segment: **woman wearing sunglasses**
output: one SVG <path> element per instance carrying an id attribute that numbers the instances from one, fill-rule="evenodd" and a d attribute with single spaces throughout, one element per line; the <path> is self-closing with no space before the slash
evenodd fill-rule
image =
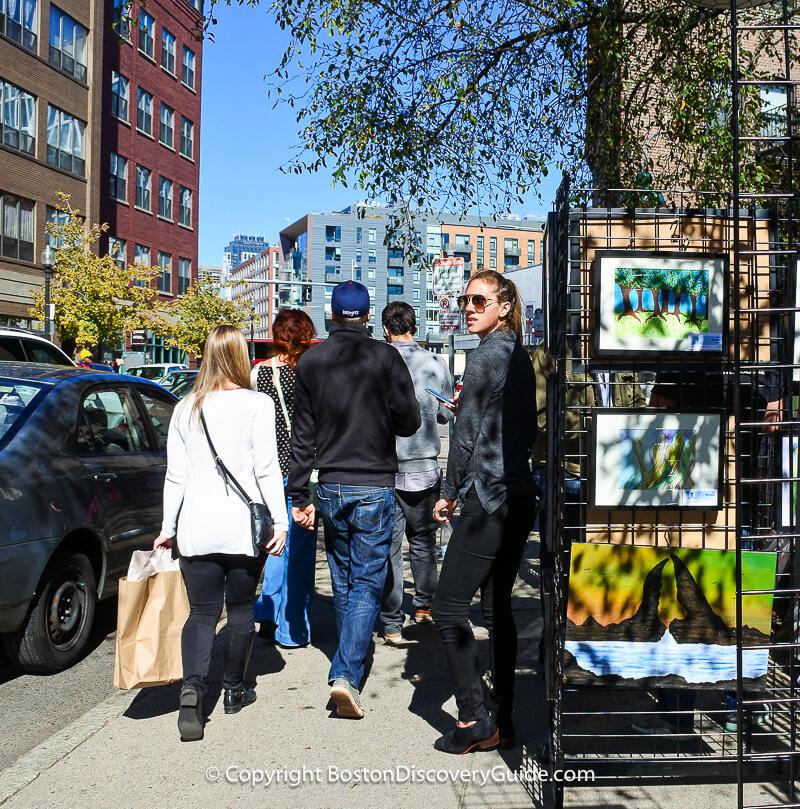
<path id="1" fill-rule="evenodd" d="M 514 730 L 511 718 L 518 638 L 511 608 L 511 593 L 526 542 L 534 521 L 535 498 L 529 460 L 536 429 L 534 370 L 529 357 L 521 345 L 521 309 L 515 284 L 496 271 L 482 271 L 473 276 L 458 304 L 466 316 L 468 331 L 481 337 L 480 344 L 468 357 L 449 454 L 447 471 L 433 515 L 437 521 L 446 522 L 461 499 L 461 511 L 445 556 L 432 612 L 442 640 L 455 689 L 458 712 L 457 726 L 436 741 L 435 748 L 444 752 L 462 754 L 474 748 L 513 747 Z M 482 609 L 490 635 L 490 649 L 495 703 L 492 716 L 484 703 L 477 646 L 468 618 L 472 598 L 480 588 Z"/>

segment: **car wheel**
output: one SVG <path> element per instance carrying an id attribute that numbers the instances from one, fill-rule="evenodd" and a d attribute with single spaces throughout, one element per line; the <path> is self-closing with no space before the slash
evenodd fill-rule
<path id="1" fill-rule="evenodd" d="M 70 667 L 80 659 L 88 643 L 94 619 L 97 597 L 95 575 L 89 559 L 82 553 L 71 553 L 55 557 L 48 566 L 28 616 L 27 622 L 20 631 L 5 638 L 5 645 L 8 655 L 18 668 L 33 673 L 54 673 Z"/>

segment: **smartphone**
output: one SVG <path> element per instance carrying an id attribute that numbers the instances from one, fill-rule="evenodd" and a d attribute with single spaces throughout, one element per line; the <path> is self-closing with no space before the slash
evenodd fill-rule
<path id="1" fill-rule="evenodd" d="M 429 393 L 438 399 L 447 404 L 453 404 L 453 400 L 449 399 L 442 394 L 432 389 L 424 389 Z"/>

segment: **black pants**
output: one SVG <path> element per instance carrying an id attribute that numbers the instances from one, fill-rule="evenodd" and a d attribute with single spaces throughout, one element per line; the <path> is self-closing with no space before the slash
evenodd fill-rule
<path id="1" fill-rule="evenodd" d="M 451 676 L 454 682 L 460 722 L 468 722 L 484 718 L 488 712 L 482 694 L 478 649 L 469 621 L 469 609 L 474 594 L 481 589 L 481 605 L 490 636 L 491 664 L 499 717 L 510 718 L 514 687 L 517 649 L 517 632 L 511 608 L 511 592 L 517 576 L 522 554 L 534 520 L 535 500 L 532 493 L 509 493 L 505 504 L 491 515 L 484 511 L 473 487 L 465 499 L 446 552 L 432 609 L 432 613 L 443 642 Z"/>
<path id="2" fill-rule="evenodd" d="M 191 611 L 182 631 L 182 657 L 184 680 L 194 679 L 204 681 L 208 674 L 214 642 L 216 625 L 222 613 L 223 601 L 227 609 L 227 620 L 228 632 L 247 634 L 254 630 L 254 615 L 253 611 L 257 582 L 264 563 L 264 556 L 255 557 L 222 553 L 180 558 L 181 569 L 185 582 Z"/>

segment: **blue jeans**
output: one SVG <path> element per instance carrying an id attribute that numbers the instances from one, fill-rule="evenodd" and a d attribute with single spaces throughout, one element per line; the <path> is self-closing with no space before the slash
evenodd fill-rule
<path id="1" fill-rule="evenodd" d="M 316 550 L 316 531 L 298 526 L 291 518 L 291 498 L 287 496 L 287 507 L 289 522 L 285 552 L 280 556 L 268 555 L 265 563 L 261 594 L 255 604 L 255 620 L 259 622 L 270 621 L 276 623 L 275 640 L 285 646 L 302 646 L 310 642 L 310 626 L 308 612 L 314 585 Z"/>
<path id="2" fill-rule="evenodd" d="M 364 674 L 364 663 L 372 638 L 372 632 L 378 613 L 387 575 L 390 546 L 395 517 L 394 488 L 354 486 L 331 483 L 319 483 L 318 497 L 324 525 L 326 550 L 331 576 L 339 644 L 331 665 L 328 681 L 343 678 L 359 690 Z"/>

